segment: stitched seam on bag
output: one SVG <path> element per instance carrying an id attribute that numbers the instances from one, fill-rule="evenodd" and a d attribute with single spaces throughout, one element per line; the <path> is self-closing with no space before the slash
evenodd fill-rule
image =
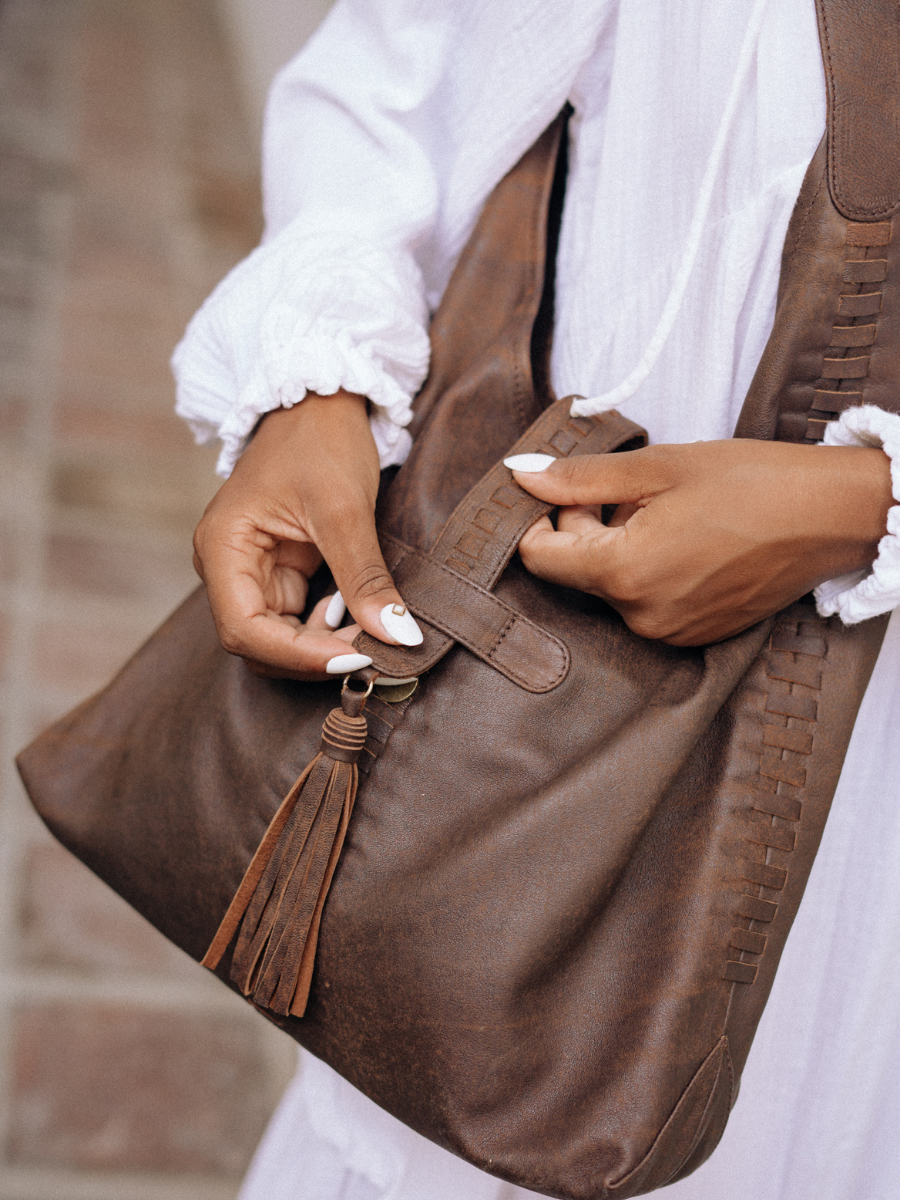
<path id="1" fill-rule="evenodd" d="M 786 269 L 790 267 L 801 243 L 815 205 L 821 192 L 823 184 L 826 184 L 826 171 L 823 171 L 820 177 L 814 194 L 806 210 L 800 229 L 798 230 L 791 249 L 787 257 Z"/>
<path id="2" fill-rule="evenodd" d="M 678 1112 L 695 1082 L 709 1060 L 719 1048 L 723 1046 L 723 1052 L 727 1055 L 727 1035 L 722 1034 L 709 1052 L 698 1065 L 647 1151 L 638 1163 L 623 1175 L 608 1185 L 610 1190 L 620 1189 L 622 1185 L 630 1182 L 636 1174 L 644 1168 L 653 1155 L 667 1131 L 677 1116 Z M 721 1062 L 701 1117 L 705 1113 L 721 1072 Z M 685 1158 L 679 1166 L 683 1165 Z"/>
<path id="3" fill-rule="evenodd" d="M 570 661 L 568 651 L 563 642 L 505 604 L 490 593 L 485 593 L 498 607 L 507 611 L 510 615 L 499 636 L 490 650 L 478 646 L 463 635 L 447 626 L 436 617 L 419 612 L 414 601 L 409 602 L 410 607 L 427 622 L 445 634 L 452 640 L 464 646 L 479 658 L 490 663 L 492 667 L 529 690 L 536 688 L 540 691 L 552 690 L 566 675 Z M 539 666 L 532 676 L 524 675 L 508 664 L 493 662 L 492 657 L 509 629 L 519 622 L 535 630 L 544 640 L 562 651 L 563 665 L 553 676 L 541 675 Z M 441 568 L 454 575 L 450 568 Z M 469 584 L 475 589 L 477 585 Z"/>
<path id="4" fill-rule="evenodd" d="M 697 1124 L 697 1130 L 689 1148 L 679 1164 L 658 1187 L 664 1187 L 669 1185 L 684 1167 L 696 1151 L 705 1132 L 704 1123 L 718 1088 L 719 1081 L 722 1075 L 723 1065 L 727 1066 L 729 1082 L 729 1096 L 728 1113 L 731 1109 L 734 1083 L 734 1074 L 727 1034 L 723 1033 L 720 1040 L 724 1041 L 723 1054 L 723 1061 L 720 1065 L 714 1083 L 700 1119 Z"/>
<path id="5" fill-rule="evenodd" d="M 830 33 L 825 5 L 821 4 L 823 36 L 827 66 L 828 88 L 828 112 L 829 116 L 828 127 L 828 164 L 829 186 L 835 195 L 840 195 L 835 172 L 835 128 L 836 124 L 835 109 L 835 102 L 836 88 L 830 41 Z"/>
<path id="6" fill-rule="evenodd" d="M 507 624 L 502 631 L 494 647 L 489 656 L 494 666 L 503 673 L 508 673 L 515 678 L 515 673 L 513 668 L 507 665 L 499 664 L 494 661 L 494 656 L 507 636 L 519 621 L 525 624 L 533 624 L 526 619 L 515 615 Z M 551 690 L 564 678 L 568 671 L 570 663 L 570 658 L 567 647 L 560 641 L 563 652 L 563 664 L 554 676 L 549 677 L 545 690 Z"/>

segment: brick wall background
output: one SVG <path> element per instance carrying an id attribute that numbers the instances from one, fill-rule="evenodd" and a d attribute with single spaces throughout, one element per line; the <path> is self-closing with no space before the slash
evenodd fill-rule
<path id="1" fill-rule="evenodd" d="M 166 361 L 190 314 L 220 276 L 257 241 L 259 228 L 255 162 L 213 0 L 0 0 L 0 816 L 0 1200 L 223 1200 L 236 1194 L 239 1178 L 294 1063 L 293 1045 L 168 944 L 48 836 L 27 805 L 12 766 L 12 755 L 43 727 L 105 681 L 194 583 L 189 534 L 215 486 L 212 452 L 198 451 L 172 413 L 173 389 Z"/>

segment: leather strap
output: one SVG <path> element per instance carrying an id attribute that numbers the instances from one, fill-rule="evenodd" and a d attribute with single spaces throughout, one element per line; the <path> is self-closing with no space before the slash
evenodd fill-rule
<path id="1" fill-rule="evenodd" d="M 883 220 L 900 211 L 900 107 L 900 59 L 897 54 L 899 13 L 896 0 L 816 0 L 828 98 L 828 182 L 833 203 L 846 219 L 866 222 Z"/>
<path id="2" fill-rule="evenodd" d="M 423 627 L 424 641 L 418 648 L 388 646 L 363 632 L 356 637 L 354 647 L 372 658 L 374 667 L 382 674 L 397 677 L 417 676 L 437 663 L 457 641 L 523 689 L 540 694 L 553 689 L 566 677 L 569 665 L 568 650 L 559 639 L 490 593 L 512 556 L 523 533 L 552 507 L 529 495 L 515 483 L 510 471 L 500 462 L 487 472 L 457 506 L 430 551 L 424 552 L 382 532 L 381 540 L 386 562 L 403 597 Z M 587 418 L 570 416 L 571 396 L 550 405 L 508 453 L 513 454 L 537 452 L 560 457 L 634 449 L 646 444 L 646 431 L 614 411 Z"/>
<path id="3" fill-rule="evenodd" d="M 385 538 L 383 544 L 385 559 L 398 588 L 421 623 L 425 622 L 436 636 L 421 647 L 430 659 L 428 666 L 439 660 L 455 640 L 527 691 L 539 693 L 551 690 L 565 678 L 570 662 L 568 649 L 562 641 L 484 589 L 426 555 L 391 538 Z"/>

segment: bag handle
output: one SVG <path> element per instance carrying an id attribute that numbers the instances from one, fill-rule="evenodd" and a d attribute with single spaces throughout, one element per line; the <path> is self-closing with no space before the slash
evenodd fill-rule
<path id="1" fill-rule="evenodd" d="M 523 533 L 553 508 L 521 489 L 501 461 L 483 476 L 458 505 L 428 552 L 423 552 L 382 531 L 381 541 L 386 563 L 403 597 L 423 626 L 424 641 L 419 647 L 388 646 L 362 631 L 354 641 L 354 648 L 372 658 L 377 673 L 398 678 L 415 677 L 434 666 L 456 641 L 528 692 L 542 693 L 553 689 L 565 678 L 569 667 L 569 651 L 561 640 L 490 593 L 511 558 Z M 571 396 L 549 406 L 508 453 L 545 453 L 557 458 L 634 449 L 647 444 L 643 428 L 614 411 L 587 417 L 570 417 Z"/>

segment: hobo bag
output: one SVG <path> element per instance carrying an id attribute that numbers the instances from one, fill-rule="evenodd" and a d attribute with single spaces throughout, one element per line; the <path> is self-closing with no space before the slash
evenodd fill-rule
<path id="1" fill-rule="evenodd" d="M 361 633 L 356 644 L 375 664 L 346 686 L 261 679 L 219 646 L 204 590 L 194 592 L 105 689 L 39 737 L 18 759 L 30 796 L 53 833 L 180 948 L 210 966 L 270 1019 L 401 1121 L 479 1167 L 525 1188 L 570 1200 L 637 1196 L 685 1176 L 706 1159 L 719 1139 L 816 851 L 861 699 L 883 636 L 886 617 L 849 628 L 818 616 L 809 597 L 720 644 L 684 649 L 637 637 L 602 600 L 531 577 L 514 556 L 519 536 L 548 508 L 520 489 L 500 460 L 512 451 L 568 455 L 628 451 L 644 443 L 643 431 L 617 413 L 575 418 L 549 387 L 554 245 L 566 174 L 558 119 L 491 194 L 432 325 L 433 367 L 416 407 L 413 453 L 384 490 L 377 516 L 387 565 L 426 635 L 420 648 L 388 647 Z M 814 443 L 832 416 L 862 401 L 900 412 L 899 256 L 891 232 L 900 197 L 900 44 L 895 3 L 817 0 L 830 103 L 826 135 L 809 168 L 786 239 L 775 326 L 746 401 L 736 435 Z"/>

